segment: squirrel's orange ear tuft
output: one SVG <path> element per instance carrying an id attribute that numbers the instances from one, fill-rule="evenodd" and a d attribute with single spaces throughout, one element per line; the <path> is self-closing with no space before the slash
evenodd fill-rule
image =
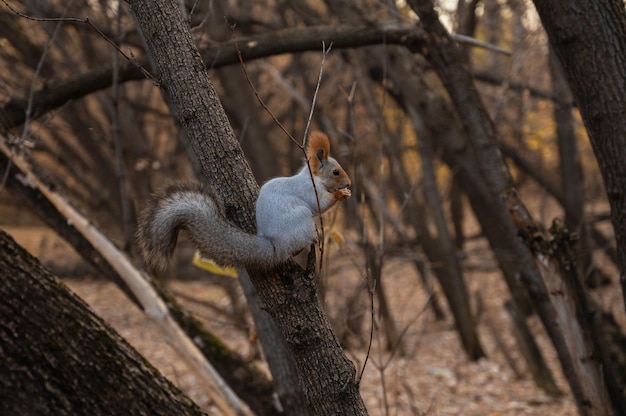
<path id="1" fill-rule="evenodd" d="M 330 152 L 330 142 L 327 135 L 318 131 L 312 131 L 307 139 L 306 152 L 307 156 L 310 160 L 311 167 L 314 171 L 318 170 L 320 164 L 324 162 L 328 159 Z"/>

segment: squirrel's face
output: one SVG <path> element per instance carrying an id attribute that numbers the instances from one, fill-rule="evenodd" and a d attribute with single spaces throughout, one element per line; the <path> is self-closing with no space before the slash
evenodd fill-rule
<path id="1" fill-rule="evenodd" d="M 321 176 L 326 186 L 327 191 L 331 192 L 350 187 L 351 183 L 350 179 L 347 174 L 338 162 L 334 159 L 329 157 L 321 166 Z"/>
<path id="2" fill-rule="evenodd" d="M 329 156 L 330 150 L 330 142 L 327 136 L 320 132 L 313 132 L 309 137 L 307 144 L 307 155 L 310 159 L 310 166 L 316 179 L 322 183 L 328 192 L 333 193 L 341 189 L 347 188 L 352 184 L 347 174 L 338 162 L 333 158 Z"/>
<path id="3" fill-rule="evenodd" d="M 351 186 L 351 182 L 346 172 L 339 166 L 333 169 L 331 173 L 336 179 L 335 187 L 332 192 L 336 191 L 340 189 L 348 188 Z"/>

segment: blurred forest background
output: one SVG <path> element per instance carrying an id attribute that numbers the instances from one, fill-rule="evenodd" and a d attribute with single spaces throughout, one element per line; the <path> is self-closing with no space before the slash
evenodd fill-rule
<path id="1" fill-rule="evenodd" d="M 321 43 L 287 50 L 283 43 L 337 27 L 386 27 L 400 30 L 414 25 L 417 17 L 406 2 L 276 1 L 179 1 L 209 73 L 257 181 L 292 174 L 302 165 L 302 154 L 257 100 L 253 87 L 274 116 L 295 138 L 302 138 L 323 63 L 323 71 L 311 124 L 331 136 L 332 152 L 353 179 L 352 198 L 328 214 L 325 221 L 326 251 L 318 296 L 348 357 L 354 361 L 358 370 L 369 358 L 360 390 L 371 414 L 575 414 L 577 408 L 562 366 L 522 284 L 509 250 L 510 241 L 496 246 L 499 223 L 481 201 L 479 181 L 467 174 L 463 125 L 441 80 L 425 57 L 391 41 L 357 48 L 335 43 L 324 57 Z M 0 139 L 16 153 L 26 155 L 39 175 L 140 266 L 135 236 L 137 214 L 151 193 L 173 180 L 197 180 L 160 89 L 137 68 L 151 68 L 135 19 L 125 3 L 110 0 L 62 1 L 5 1 L 0 7 Z M 457 0 L 435 2 L 441 20 L 461 46 L 464 62 L 497 133 L 498 144 L 514 183 L 532 219 L 533 231 L 524 240 L 544 239 L 555 218 L 560 218 L 577 240 L 574 256 L 584 289 L 616 334 L 609 343 L 624 380 L 624 305 L 619 286 L 616 248 L 603 181 L 578 110 L 532 3 L 524 0 Z M 218 412 L 190 371 L 160 340 L 160 335 L 123 294 L 55 234 L 53 225 L 8 183 L 4 172 L 0 195 L 0 225 L 72 287 L 168 377 L 208 412 Z M 156 278 L 231 349 L 264 368 L 263 357 L 238 281 L 192 265 L 193 248 L 183 237 L 172 266 Z M 247 78 L 237 59 L 219 53 L 236 35 L 243 48 L 255 48 L 250 39 L 269 33 L 259 57 L 246 59 Z M 303 29 L 290 40 L 282 30 L 289 28 Z"/>

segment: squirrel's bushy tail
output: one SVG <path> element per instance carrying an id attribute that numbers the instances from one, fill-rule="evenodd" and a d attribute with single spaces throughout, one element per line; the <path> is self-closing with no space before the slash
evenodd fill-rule
<path id="1" fill-rule="evenodd" d="M 152 267 L 163 268 L 171 257 L 175 248 L 179 231 L 184 229 L 203 255 L 221 265 L 266 267 L 281 259 L 275 258 L 273 245 L 268 239 L 244 232 L 228 222 L 224 215 L 220 200 L 211 189 L 198 184 L 175 184 L 168 187 L 151 199 L 139 218 L 138 237 L 140 248 L 147 263 Z"/>

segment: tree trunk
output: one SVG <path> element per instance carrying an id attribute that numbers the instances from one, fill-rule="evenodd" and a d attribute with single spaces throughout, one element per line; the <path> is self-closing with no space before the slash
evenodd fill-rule
<path id="1" fill-rule="evenodd" d="M 575 240 L 566 228 L 561 220 L 555 220 L 550 230 L 551 237 L 546 233 L 541 225 L 535 222 L 515 191 L 510 191 L 503 197 L 520 234 L 533 257 L 546 288 L 547 301 L 552 305 L 553 315 L 561 333 L 567 341 L 566 351 L 558 351 L 562 362 L 567 354 L 569 364 L 563 368 L 581 415 L 591 415 L 606 416 L 624 414 L 625 406 L 624 396 L 613 363 L 609 357 L 607 339 L 605 335 L 599 306 L 594 304 L 587 294 L 578 272 L 574 250 Z"/>
<path id="2" fill-rule="evenodd" d="M 578 234 L 580 239 L 576 247 L 580 275 L 591 288 L 600 285 L 599 275 L 596 271 L 592 256 L 592 248 L 589 230 L 584 218 L 583 172 L 578 149 L 577 138 L 574 123 L 572 96 L 564 76 L 563 71 L 552 47 L 550 47 L 548 60 L 554 95 L 560 97 L 560 101 L 554 103 L 554 119 L 556 124 L 561 180 L 565 204 L 569 207 L 565 217 L 565 223 L 568 229 Z"/>
<path id="3" fill-rule="evenodd" d="M 435 225 L 437 232 L 436 236 L 432 237 L 426 228 L 422 234 L 424 250 L 432 260 L 436 260 L 441 265 L 436 271 L 454 317 L 464 348 L 470 359 L 477 360 L 486 356 L 479 339 L 477 329 L 477 323 L 471 310 L 468 293 L 463 277 L 462 267 L 457 250 L 449 233 L 447 222 L 443 213 L 443 208 L 436 180 L 435 155 L 432 144 L 434 140 L 429 134 L 420 115 L 413 106 L 405 104 L 405 108 L 418 136 L 418 147 L 420 154 L 423 176 L 423 192 L 430 219 Z"/>
<path id="4" fill-rule="evenodd" d="M 564 1 L 556 0 L 533 0 L 551 44 L 561 63 L 586 127 L 604 182 L 611 209 L 612 221 L 616 239 L 622 290 L 626 300 L 626 197 L 626 163 L 626 119 L 623 112 L 626 107 L 626 78 L 623 71 L 626 66 L 626 14 L 623 1 L 615 0 L 592 2 L 581 0 Z"/>
<path id="5" fill-rule="evenodd" d="M 506 311 L 509 316 L 513 330 L 513 334 L 520 350 L 520 352 L 524 357 L 526 363 L 536 385 L 546 392 L 549 396 L 556 397 L 563 395 L 558 387 L 551 372 L 547 366 L 535 339 L 526 322 L 526 317 L 519 313 L 512 302 L 506 301 L 504 305 Z"/>
<path id="6" fill-rule="evenodd" d="M 556 182 L 551 180 L 548 173 L 537 164 L 532 162 L 520 154 L 515 148 L 504 143 L 499 144 L 504 156 L 510 159 L 520 171 L 531 178 L 541 186 L 552 197 L 561 205 L 565 212 L 566 218 L 576 218 L 578 214 L 576 208 L 570 206 L 561 187 Z M 616 250 L 613 247 L 612 241 L 606 237 L 598 230 L 596 225 L 589 223 L 589 231 L 590 239 L 594 241 L 596 247 L 602 249 L 613 264 L 618 265 Z M 598 282 L 603 282 L 610 279 L 607 275 L 606 277 L 601 269 L 596 268 L 595 273 L 598 277 Z"/>
<path id="7" fill-rule="evenodd" d="M 78 298 L 59 282 L 36 260 L 15 243 L 7 234 L 0 230 L 0 360 L 0 415 L 31 415 L 40 414 L 73 415 L 103 414 L 198 415 L 203 414 L 200 409 L 172 385 Z"/>
<path id="8" fill-rule="evenodd" d="M 132 0 L 130 4 L 154 62 L 157 77 L 191 161 L 203 182 L 215 188 L 223 200 L 227 217 L 235 224 L 250 232 L 255 232 L 254 205 L 258 189 L 215 91 L 206 73 L 203 63 L 175 1 L 160 1 Z M 291 352 L 298 371 L 299 384 L 306 397 L 306 403 L 297 414 L 367 414 L 365 406 L 360 396 L 353 363 L 347 359 L 318 303 L 313 279 L 293 263 L 288 263 L 271 273 L 264 273 L 254 270 L 247 270 L 265 309 L 274 319 Z"/>

